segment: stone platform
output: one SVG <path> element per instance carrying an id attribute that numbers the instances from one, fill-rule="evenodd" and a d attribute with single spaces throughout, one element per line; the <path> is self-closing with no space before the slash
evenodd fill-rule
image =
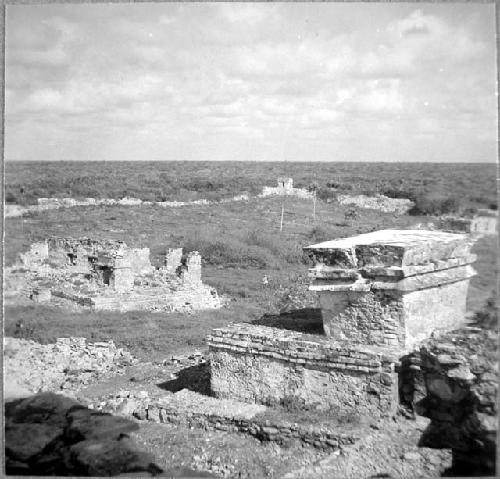
<path id="1" fill-rule="evenodd" d="M 217 397 L 235 399 L 246 402 L 273 405 L 291 402 L 303 407 L 337 411 L 339 415 L 352 413 L 378 416 L 392 413 L 397 402 L 397 374 L 393 371 L 397 355 L 383 347 L 366 347 L 359 345 L 350 346 L 333 342 L 329 338 L 262 326 L 246 324 L 232 324 L 226 328 L 214 329 L 207 340 L 209 346 L 211 371 L 211 388 Z"/>
<path id="2" fill-rule="evenodd" d="M 287 404 L 322 411 L 332 411 L 340 416 L 347 414 L 369 415 L 373 417 L 393 414 L 399 404 L 397 365 L 421 342 L 429 338 L 433 332 L 450 330 L 462 326 L 465 320 L 466 299 L 469 280 L 475 273 L 470 264 L 477 258 L 469 252 L 474 241 L 469 235 L 434 231 L 411 230 L 384 230 L 348 238 L 325 242 L 304 248 L 314 264 L 309 271 L 312 282 L 310 289 L 318 292 L 325 335 L 309 335 L 287 330 L 244 324 L 234 324 L 222 329 L 214 330 L 208 338 L 211 370 L 211 386 L 215 396 L 265 404 Z"/>

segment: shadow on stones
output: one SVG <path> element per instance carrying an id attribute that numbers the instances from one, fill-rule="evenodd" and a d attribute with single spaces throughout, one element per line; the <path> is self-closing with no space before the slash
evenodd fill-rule
<path id="1" fill-rule="evenodd" d="M 121 417 L 92 410 L 67 397 L 52 393 L 40 393 L 27 398 L 12 401 L 5 403 L 5 470 L 7 475 L 76 476 L 113 476 L 129 473 L 135 473 L 146 477 L 162 474 L 162 469 L 156 465 L 152 455 L 138 449 L 128 434 L 140 428 L 135 422 Z"/>
<path id="2" fill-rule="evenodd" d="M 252 322 L 252 324 L 277 328 L 295 331 L 308 334 L 316 334 L 323 335 L 324 333 L 321 310 L 318 308 L 304 308 L 277 314 L 265 314 L 260 318 Z"/>
<path id="3" fill-rule="evenodd" d="M 156 385 L 160 388 L 174 393 L 183 389 L 187 389 L 204 395 L 211 396 L 210 379 L 211 379 L 209 362 L 199 364 L 197 365 L 188 367 L 181 370 L 177 373 L 177 378 Z"/>

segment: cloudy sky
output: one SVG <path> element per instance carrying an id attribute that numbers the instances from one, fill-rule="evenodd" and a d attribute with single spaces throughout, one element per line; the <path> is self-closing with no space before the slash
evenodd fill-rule
<path id="1" fill-rule="evenodd" d="M 479 162 L 496 161 L 497 135 L 495 17 L 493 4 L 259 3 L 166 3 L 158 4 L 123 4 L 7 6 L 6 29 L 6 160 L 203 160 L 408 161 Z"/>

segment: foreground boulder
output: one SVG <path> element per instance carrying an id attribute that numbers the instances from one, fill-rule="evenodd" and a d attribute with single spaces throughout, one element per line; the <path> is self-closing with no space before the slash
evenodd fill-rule
<path id="1" fill-rule="evenodd" d="M 138 429 L 138 425 L 134 421 L 91 410 L 73 400 L 54 393 L 41 393 L 30 397 L 5 403 L 5 439 L 6 473 L 10 475 L 102 476 L 112 476 L 128 473 L 137 473 L 143 476 L 153 476 L 161 473 L 162 469 L 154 463 L 154 458 L 149 454 L 138 450 L 127 434 Z"/>

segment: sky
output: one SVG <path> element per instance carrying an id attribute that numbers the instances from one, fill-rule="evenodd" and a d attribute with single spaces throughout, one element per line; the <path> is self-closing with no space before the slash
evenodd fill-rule
<path id="1" fill-rule="evenodd" d="M 346 161 L 497 162 L 497 109 L 495 13 L 493 4 L 451 3 L 142 3 L 138 4 L 93 4 L 7 5 L 5 64 L 5 160 L 30 160 L 139 160 Z"/>

